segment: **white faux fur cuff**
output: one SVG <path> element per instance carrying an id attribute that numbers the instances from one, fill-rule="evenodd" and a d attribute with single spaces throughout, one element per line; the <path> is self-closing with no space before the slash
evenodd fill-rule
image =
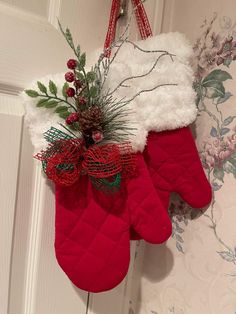
<path id="1" fill-rule="evenodd" d="M 130 122 L 130 126 L 135 128 L 133 135 L 129 138 L 135 151 L 141 151 L 144 149 L 148 132 L 152 130 L 155 131 L 170 130 L 186 126 L 193 122 L 196 118 L 197 110 L 195 103 L 195 93 L 192 88 L 193 80 L 193 73 L 189 64 L 189 60 L 193 49 L 182 33 L 169 33 L 160 35 L 135 43 L 141 48 L 147 50 L 165 50 L 174 55 L 173 60 L 167 55 L 161 58 L 151 73 L 147 76 L 133 79 L 126 82 L 129 87 L 120 87 L 114 94 L 115 98 L 120 99 L 125 96 L 128 100 L 140 91 L 154 88 L 158 85 L 163 84 L 177 84 L 177 86 L 164 86 L 157 88 L 151 92 L 142 93 L 128 105 L 132 112 L 129 117 Z M 136 48 L 131 43 L 125 43 L 120 50 L 111 67 L 105 88 L 114 90 L 120 81 L 128 77 L 144 75 L 152 68 L 157 58 L 160 53 L 145 53 Z M 26 109 L 26 119 L 29 125 L 32 141 L 37 151 L 45 147 L 46 142 L 43 138 L 43 132 L 47 131 L 51 126 L 61 129 L 58 122 L 64 122 L 52 110 L 35 107 L 36 100 L 27 96 L 23 92 L 23 97 Z M 48 84 L 50 78 L 57 84 L 59 91 L 64 83 L 64 74 L 58 74 L 39 79 L 43 83 Z M 36 81 L 29 88 L 37 88 Z M 95 57 L 94 63 L 97 61 Z"/>

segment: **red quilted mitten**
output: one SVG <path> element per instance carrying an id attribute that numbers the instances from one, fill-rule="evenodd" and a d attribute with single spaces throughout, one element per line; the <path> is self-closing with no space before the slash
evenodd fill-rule
<path id="1" fill-rule="evenodd" d="M 171 131 L 155 132 L 151 132 L 148 137 L 147 145 L 144 151 L 143 155 L 148 166 L 151 177 L 154 185 L 163 205 L 167 212 L 171 192 L 176 192 L 191 206 L 195 208 L 203 208 L 211 202 L 212 194 L 211 187 L 205 175 L 194 140 L 188 126 L 183 128 Z M 142 235 L 137 233 L 134 229 L 131 228 L 130 233 L 133 240 L 141 239 Z"/>
<path id="2" fill-rule="evenodd" d="M 138 175 L 137 177 L 128 181 L 127 186 L 127 190 L 128 194 L 127 199 L 127 205 L 130 213 L 131 225 L 142 238 L 147 241 L 151 243 L 155 243 L 159 244 L 167 240 L 171 236 L 172 230 L 171 220 L 170 219 L 167 212 L 163 206 L 161 200 L 157 194 L 152 182 L 147 166 L 143 158 L 142 154 L 138 153 L 137 155 Z"/>
<path id="3" fill-rule="evenodd" d="M 128 180 L 121 190 L 117 193 L 108 195 L 94 189 L 86 176 L 82 176 L 79 181 L 72 186 L 68 187 L 56 186 L 56 230 L 55 247 L 57 260 L 62 268 L 74 284 L 85 291 L 97 292 L 108 290 L 120 283 L 127 273 L 130 255 L 129 232 L 130 225 L 132 225 L 135 231 L 143 238 L 153 243 L 160 243 L 168 239 L 171 234 L 171 222 L 158 197 L 143 159 L 142 154 L 137 155 L 138 174 L 135 178 Z"/>
<path id="4" fill-rule="evenodd" d="M 165 208 L 168 209 L 170 194 L 172 192 L 177 192 L 181 197 L 185 201 L 191 206 L 195 208 L 201 208 L 211 203 L 212 193 L 211 187 L 205 175 L 193 137 L 189 127 L 185 127 L 176 130 L 159 132 L 151 132 L 148 138 L 148 142 L 144 152 L 144 157 L 149 169 L 153 182 Z"/>

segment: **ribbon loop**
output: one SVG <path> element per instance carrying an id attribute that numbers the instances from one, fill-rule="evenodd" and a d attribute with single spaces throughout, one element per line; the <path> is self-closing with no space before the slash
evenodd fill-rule
<path id="1" fill-rule="evenodd" d="M 113 0 L 112 3 L 108 28 L 104 45 L 104 53 L 107 58 L 109 58 L 111 54 L 111 46 L 113 41 L 114 41 L 116 33 L 117 22 L 120 10 L 121 0 Z M 142 0 L 131 0 L 134 10 L 136 18 L 138 28 L 142 39 L 145 39 L 151 36 L 152 36 L 152 32 L 148 18 Z"/>

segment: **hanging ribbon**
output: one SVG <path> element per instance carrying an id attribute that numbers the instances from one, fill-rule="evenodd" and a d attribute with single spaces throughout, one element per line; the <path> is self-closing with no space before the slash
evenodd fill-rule
<path id="1" fill-rule="evenodd" d="M 120 11 L 121 0 L 113 0 L 112 3 L 110 14 L 109 24 L 104 45 L 104 52 L 106 57 L 109 58 L 111 54 L 111 45 L 115 38 L 117 23 Z M 152 31 L 150 25 L 142 0 L 131 0 L 133 6 L 140 35 L 143 40 L 151 36 L 152 36 Z"/>
<path id="2" fill-rule="evenodd" d="M 132 0 L 132 2 L 134 9 L 136 17 L 137 24 L 139 29 L 140 35 L 143 40 L 151 36 L 152 36 L 152 31 L 150 25 L 145 9 L 143 5 L 142 0 Z"/>
<path id="3" fill-rule="evenodd" d="M 109 58 L 111 53 L 111 49 L 110 48 L 113 41 L 115 37 L 116 31 L 116 27 L 120 9 L 121 0 L 113 0 L 112 3 L 110 14 L 109 24 L 104 45 L 104 50 L 105 56 Z"/>

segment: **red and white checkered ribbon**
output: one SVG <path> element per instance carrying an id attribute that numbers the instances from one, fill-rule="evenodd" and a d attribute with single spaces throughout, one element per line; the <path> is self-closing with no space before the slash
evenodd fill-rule
<path id="1" fill-rule="evenodd" d="M 119 16 L 120 10 L 121 0 L 113 0 L 112 3 L 110 14 L 109 24 L 104 45 L 104 50 L 106 57 L 110 58 L 111 51 L 110 46 L 111 48 L 112 43 L 114 40 L 116 32 L 117 21 Z M 150 25 L 142 0 L 131 0 L 134 8 L 137 23 L 141 38 L 144 39 L 148 38 L 148 37 L 152 36 L 152 31 Z"/>

